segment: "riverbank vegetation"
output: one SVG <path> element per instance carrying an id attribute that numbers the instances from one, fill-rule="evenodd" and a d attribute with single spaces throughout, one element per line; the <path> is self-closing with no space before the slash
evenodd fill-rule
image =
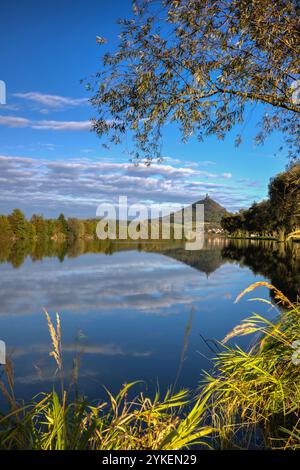
<path id="1" fill-rule="evenodd" d="M 56 363 L 60 386 L 58 391 L 39 395 L 29 403 L 21 403 L 16 400 L 14 390 L 13 370 L 10 362 L 5 366 L 6 378 L 0 382 L 1 390 L 9 403 L 9 411 L 0 415 L 0 449 L 47 449 L 52 450 L 75 449 L 111 450 L 126 449 L 178 449 L 196 447 L 200 448 L 243 449 L 255 448 L 262 449 L 300 449 L 300 377 L 299 373 L 300 335 L 300 305 L 293 303 L 275 287 L 265 282 L 259 282 L 244 290 L 237 300 L 259 287 L 266 287 L 273 292 L 274 303 L 263 299 L 255 299 L 267 303 L 268 308 L 274 309 L 275 324 L 255 313 L 237 326 L 224 338 L 221 352 L 216 356 L 214 370 L 206 375 L 196 394 L 184 390 L 170 391 L 161 399 L 158 394 L 152 398 L 141 393 L 134 399 L 128 398 L 135 384 L 124 385 L 117 397 L 113 397 L 107 390 L 108 400 L 92 403 L 75 393 L 65 383 L 60 319 L 57 314 L 55 324 L 45 311 L 52 342 L 52 356 Z M 255 335 L 250 348 L 247 352 L 234 345 L 228 345 L 236 336 Z M 76 371 L 70 383 L 76 385 Z"/>
<path id="2" fill-rule="evenodd" d="M 45 311 L 52 344 L 51 355 L 56 363 L 61 391 L 41 394 L 28 403 L 20 403 L 15 399 L 13 371 L 11 361 L 5 367 L 7 382 L 0 380 L 0 388 L 8 402 L 10 411 L 5 414 L 0 414 L 0 450 L 11 450 L 109 450 L 178 449 L 196 445 L 208 446 L 204 438 L 212 432 L 211 427 L 202 423 L 205 410 L 205 400 L 191 397 L 188 391 L 182 390 L 175 393 L 170 390 L 161 399 L 158 393 L 152 398 L 146 397 L 141 393 L 133 399 L 129 399 L 128 395 L 135 383 L 124 385 L 119 394 L 115 397 L 106 389 L 108 401 L 102 400 L 98 403 L 89 403 L 76 392 L 76 378 L 77 368 L 75 367 L 69 383 L 66 387 L 62 352 L 60 316 L 56 314 L 56 323 L 52 322 L 49 313 Z M 72 389 L 75 389 L 75 399 L 72 400 Z"/>
<path id="3" fill-rule="evenodd" d="M 268 192 L 269 198 L 259 203 L 255 203 L 247 210 L 242 210 L 236 214 L 230 215 L 223 218 L 221 222 L 222 227 L 229 235 L 237 237 L 244 237 L 272 238 L 281 241 L 300 238 L 300 163 L 298 162 L 291 165 L 288 170 L 279 174 L 270 181 Z"/>
<path id="4" fill-rule="evenodd" d="M 62 213 L 57 219 L 47 219 L 40 215 L 34 213 L 29 221 L 20 209 L 16 208 L 8 216 L 0 215 L 0 241 L 15 240 L 43 240 L 48 239 L 61 241 L 66 240 L 72 240 L 80 238 L 87 238 L 91 239 L 96 238 L 96 231 L 97 219 L 84 219 L 70 218 L 66 219 Z"/>
<path id="5" fill-rule="evenodd" d="M 29 403 L 21 404 L 15 401 L 13 394 L 6 389 L 4 391 L 10 403 L 10 413 L 0 415 L 0 450 L 111 450 L 176 449 L 184 448 L 194 444 L 208 446 L 204 437 L 212 433 L 212 429 L 202 423 L 202 416 L 205 411 L 205 403 L 198 401 L 194 404 L 191 411 L 187 411 L 190 398 L 188 392 L 183 390 L 177 393 L 168 393 L 161 399 L 158 394 L 153 398 L 145 397 L 141 394 L 132 400 L 128 400 L 127 394 L 135 384 L 126 384 L 116 398 L 107 392 L 108 401 L 92 404 L 87 402 L 84 398 L 71 400 L 66 390 L 62 396 L 55 392 L 41 394 Z M 181 415 L 186 410 L 186 416 Z"/>
<path id="6" fill-rule="evenodd" d="M 218 430 L 219 443 L 222 448 L 296 449 L 300 448 L 300 377 L 299 373 L 300 337 L 300 304 L 292 303 L 281 291 L 269 284 L 262 281 L 252 285 L 238 296 L 238 300 L 258 287 L 268 287 L 273 293 L 274 303 L 263 299 L 251 299 L 263 301 L 273 310 L 276 321 L 272 323 L 260 315 L 254 313 L 231 331 L 223 341 L 225 348 L 216 359 L 214 372 L 207 376 L 207 384 L 203 392 L 212 396 L 211 409 L 212 422 Z M 227 346 L 227 342 L 239 336 L 251 335 L 256 338 L 247 352 L 236 346 Z"/>

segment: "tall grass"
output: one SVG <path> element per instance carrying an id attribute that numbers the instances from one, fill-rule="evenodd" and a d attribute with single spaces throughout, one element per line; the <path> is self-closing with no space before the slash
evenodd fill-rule
<path id="1" fill-rule="evenodd" d="M 92 406 L 83 400 L 75 402 L 68 403 L 66 394 L 61 399 L 55 391 L 48 394 L 42 394 L 30 403 L 23 406 L 18 406 L 0 419 L 0 450 L 14 449 L 73 450 L 113 450 L 174 449 L 187 448 L 193 445 L 209 445 L 202 439 L 211 433 L 211 428 L 200 424 L 204 409 L 204 404 L 196 403 L 186 417 L 182 419 L 180 411 L 188 402 L 187 392 L 183 391 L 173 394 L 167 394 L 162 401 L 157 396 L 152 400 L 141 395 L 131 402 L 127 401 L 128 391 L 134 384 L 128 384 L 122 388 L 118 396 L 114 397 L 110 394 L 107 402 Z"/>
<path id="2" fill-rule="evenodd" d="M 84 399 L 71 400 L 70 389 L 65 387 L 64 380 L 60 318 L 58 314 L 54 325 L 49 314 L 45 313 L 52 343 L 51 355 L 56 363 L 61 385 L 60 392 L 54 390 L 50 393 L 37 395 L 30 403 L 21 404 L 15 399 L 14 390 L 13 368 L 10 362 L 5 366 L 7 381 L 0 381 L 0 387 L 9 404 L 9 412 L 0 415 L 0 449 L 42 449 L 59 450 L 68 449 L 119 450 L 166 449 L 170 450 L 194 447 L 223 448 L 241 448 L 300 449 L 300 368 L 298 354 L 300 343 L 300 304 L 294 304 L 273 286 L 267 283 L 255 283 L 240 294 L 236 300 L 263 286 L 273 291 L 274 303 L 265 299 L 249 299 L 263 302 L 277 313 L 277 320 L 273 323 L 255 312 L 225 336 L 222 350 L 215 359 L 214 370 L 205 376 L 204 383 L 194 396 L 189 391 L 169 392 L 162 398 L 157 392 L 154 398 L 145 397 L 141 392 L 133 399 L 128 398 L 136 383 L 124 385 L 118 395 L 114 397 L 107 389 L 107 399 L 93 406 Z M 245 351 L 235 345 L 228 345 L 235 337 L 255 334 L 255 340 L 249 350 Z"/>
<path id="3" fill-rule="evenodd" d="M 185 448 L 192 446 L 208 446 L 205 437 L 212 433 L 212 427 L 203 424 L 206 410 L 206 401 L 193 398 L 185 389 L 173 394 L 170 390 L 162 399 L 157 392 L 153 399 L 146 397 L 141 393 L 133 399 L 128 400 L 128 394 L 135 385 L 134 383 L 124 385 L 119 394 L 114 397 L 107 389 L 107 399 L 93 406 L 83 399 L 70 400 L 70 388 L 66 389 L 64 384 L 60 318 L 56 314 L 56 325 L 52 321 L 50 315 L 45 311 L 46 318 L 53 348 L 50 354 L 55 360 L 60 378 L 61 389 L 59 394 L 54 390 L 50 393 L 40 394 L 27 404 L 21 404 L 16 401 L 14 394 L 13 368 L 10 362 L 5 366 L 7 385 L 1 380 L 0 387 L 9 404 L 10 412 L 0 415 L 0 450 L 20 449 L 71 450 L 121 450 L 166 449 L 171 450 Z"/>
<path id="4" fill-rule="evenodd" d="M 256 283 L 247 288 L 236 300 L 260 286 L 265 286 L 274 291 L 276 302 L 287 309 L 278 311 L 277 320 L 274 324 L 260 315 L 254 313 L 235 328 L 224 339 L 224 348 L 215 360 L 215 368 L 213 373 L 206 376 L 206 385 L 201 392 L 202 396 L 209 395 L 211 399 L 211 414 L 214 425 L 218 430 L 219 442 L 226 447 L 235 447 L 286 448 L 294 448 L 300 445 L 300 370 L 297 359 L 298 352 L 295 348 L 295 341 L 300 341 L 300 306 L 292 303 L 276 288 L 266 283 Z M 237 346 L 227 346 L 227 342 L 237 336 L 253 334 L 258 335 L 252 347 L 246 352 Z M 266 299 L 250 299 L 267 303 L 273 308 L 277 307 Z"/>

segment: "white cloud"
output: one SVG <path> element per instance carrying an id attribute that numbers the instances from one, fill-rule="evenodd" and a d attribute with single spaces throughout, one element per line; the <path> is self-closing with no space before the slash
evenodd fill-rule
<path id="1" fill-rule="evenodd" d="M 51 108 L 60 109 L 67 106 L 78 106 L 88 102 L 87 98 L 75 98 L 60 96 L 58 95 L 46 94 L 38 92 L 27 92 L 25 93 L 15 93 L 14 96 L 20 98 Z"/>
<path id="2" fill-rule="evenodd" d="M 0 114 L 0 125 L 1 125 L 14 128 L 21 128 L 30 126 L 30 122 L 28 119 L 20 117 L 8 116 L 1 116 Z"/>
<path id="3" fill-rule="evenodd" d="M 75 131 L 90 130 L 91 128 L 91 123 L 89 120 L 83 121 L 66 121 L 42 120 L 44 121 L 39 121 L 34 124 L 33 123 L 31 127 L 34 129 L 43 130 L 65 131 L 63 130 L 71 131 Z"/>
<path id="4" fill-rule="evenodd" d="M 155 164 L 149 167 L 141 166 L 136 167 L 129 163 L 114 163 L 84 159 L 76 159 L 65 161 L 58 161 L 28 158 L 3 155 L 0 159 L 1 191 L 0 212 L 6 212 L 18 206 L 24 209 L 29 215 L 33 212 L 44 213 L 45 216 L 55 215 L 62 211 L 69 215 L 85 217 L 95 216 L 97 206 L 102 202 L 117 202 L 119 196 L 127 195 L 129 204 L 139 202 L 150 204 L 162 204 L 169 206 L 171 210 L 177 209 L 178 204 L 189 204 L 203 198 L 206 193 L 230 210 L 235 210 L 248 205 L 255 199 L 259 200 L 259 193 L 257 187 L 245 185 L 241 188 L 239 184 L 228 180 L 226 184 L 222 183 L 222 175 L 216 175 L 215 180 L 199 171 L 192 169 Z"/>
<path id="5" fill-rule="evenodd" d="M 209 160 L 205 160 L 193 161 L 189 160 L 188 161 L 186 157 L 180 158 L 175 158 L 168 156 L 167 156 L 163 158 L 163 163 L 178 164 L 179 164 L 184 167 L 194 168 L 201 167 L 205 167 L 213 165 L 216 165 L 216 162 Z"/>
<path id="6" fill-rule="evenodd" d="M 0 115 L 0 125 L 13 128 L 20 128 L 29 127 L 33 129 L 40 130 L 66 131 L 85 131 L 91 129 L 91 123 L 89 120 L 81 121 L 67 121 L 47 120 L 33 121 L 22 117 L 6 116 Z"/>

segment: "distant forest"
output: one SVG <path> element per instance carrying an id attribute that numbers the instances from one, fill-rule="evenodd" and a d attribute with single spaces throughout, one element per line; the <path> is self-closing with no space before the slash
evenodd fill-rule
<path id="1" fill-rule="evenodd" d="M 5 240 L 13 239 L 14 240 L 36 239 L 40 240 L 44 239 L 61 240 L 72 240 L 80 238 L 85 238 L 92 239 L 96 238 L 96 226 L 98 221 L 95 219 L 91 219 L 83 220 L 75 218 L 67 218 L 61 213 L 57 219 L 46 219 L 41 215 L 34 214 L 29 221 L 20 209 L 14 209 L 12 213 L 8 216 L 0 215 L 0 239 Z"/>
<path id="2" fill-rule="evenodd" d="M 240 212 L 226 216 L 221 220 L 221 225 L 224 230 L 231 235 L 238 237 L 253 237 L 253 236 L 277 239 L 284 242 L 288 237 L 293 235 L 296 238 L 300 238 L 300 163 L 298 162 L 290 165 L 288 169 L 270 180 L 268 191 L 268 199 L 259 203 L 255 203 L 247 210 L 241 210 Z"/>

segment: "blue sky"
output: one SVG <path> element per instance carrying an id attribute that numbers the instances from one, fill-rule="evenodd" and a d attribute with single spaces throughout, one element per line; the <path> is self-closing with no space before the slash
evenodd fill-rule
<path id="1" fill-rule="evenodd" d="M 80 81 L 101 68 L 100 58 L 104 50 L 95 43 L 97 34 L 107 39 L 106 49 L 114 48 L 118 41 L 119 27 L 116 23 L 117 18 L 131 16 L 131 0 L 125 0 L 52 0 L 36 1 L 2 0 L 0 8 L 0 79 L 5 81 L 7 88 L 7 104 L 0 107 L 0 213 L 6 213 L 19 206 L 29 217 L 33 212 L 55 217 L 62 211 L 68 216 L 95 217 L 97 205 L 105 201 L 112 202 L 120 195 L 127 195 L 130 202 L 145 201 L 170 205 L 190 203 L 200 199 L 207 193 L 230 210 L 236 210 L 266 197 L 269 178 L 284 169 L 287 162 L 284 156 L 273 156 L 281 143 L 280 135 L 273 135 L 264 146 L 255 147 L 256 116 L 260 111 L 259 105 L 247 115 L 247 122 L 242 132 L 243 142 L 239 149 L 234 146 L 235 134 L 241 130 L 237 129 L 221 142 L 212 137 L 200 143 L 194 138 L 184 145 L 175 126 L 165 126 L 163 144 L 164 162 L 150 167 L 133 167 L 126 152 L 130 137 L 124 145 L 105 150 L 96 135 L 89 131 L 89 119 L 96 114 L 88 102 L 89 95 Z"/>

